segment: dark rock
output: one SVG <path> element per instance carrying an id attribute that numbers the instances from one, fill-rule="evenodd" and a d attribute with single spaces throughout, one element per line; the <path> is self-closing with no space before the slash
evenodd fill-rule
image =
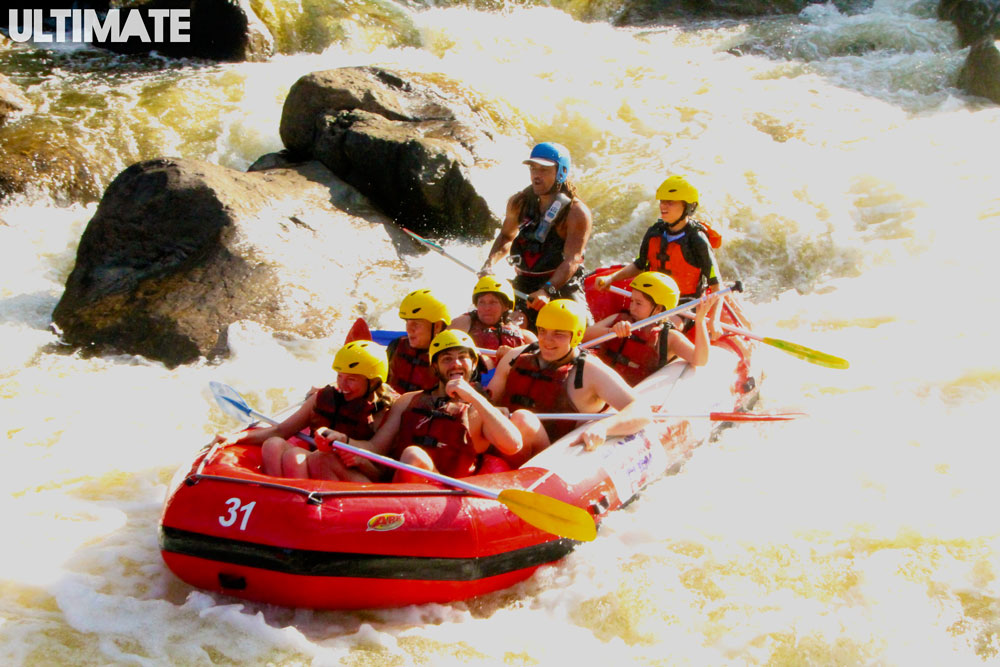
<path id="1" fill-rule="evenodd" d="M 122 12 L 134 10 L 142 14 L 147 29 L 154 25 L 148 17 L 151 9 L 190 9 L 189 43 L 162 43 L 144 42 L 136 36 L 122 43 L 101 42 L 94 45 L 122 54 L 139 54 L 154 51 L 170 57 L 190 57 L 226 61 L 265 61 L 274 53 L 274 40 L 268 28 L 255 13 L 249 0 L 129 0 L 129 2 L 100 0 L 54 0 L 44 6 L 48 10 L 59 8 L 93 9 L 103 18 L 109 8 L 120 8 Z M 8 15 L 4 10 L 4 24 Z"/>
<path id="2" fill-rule="evenodd" d="M 1000 38 L 1000 0 L 940 0 L 938 7 L 938 16 L 943 20 L 952 21 L 958 30 L 960 41 L 963 47 L 969 46 L 982 40 Z"/>
<path id="3" fill-rule="evenodd" d="M 252 320 L 274 331 L 311 337 L 329 335 L 329 324 L 360 315 L 357 305 L 374 297 L 366 291 L 372 272 L 395 274 L 403 270 L 382 221 L 355 192 L 317 162 L 247 174 L 193 159 L 158 159 L 130 166 L 111 183 L 81 239 L 74 268 L 52 318 L 65 343 L 99 353 L 113 351 L 144 355 L 172 366 L 226 353 L 228 325 L 241 320 Z M 353 239 L 351 257 L 338 253 L 346 239 Z M 360 271 L 357 248 L 364 248 L 364 268 Z"/>
<path id="4" fill-rule="evenodd" d="M 419 232 L 446 231 L 463 235 L 481 235 L 492 226 L 493 218 L 484 199 L 478 195 L 466 178 L 466 171 L 474 162 L 470 153 L 453 140 L 446 121 L 430 121 L 419 123 L 397 123 L 370 112 L 355 110 L 326 115 L 313 148 L 313 156 L 376 203 L 396 221 Z"/>
<path id="5" fill-rule="evenodd" d="M 809 4 L 813 4 L 822 0 L 625 0 L 614 20 L 617 25 L 632 25 L 649 23 L 664 19 L 694 19 L 737 18 L 798 13 Z"/>
<path id="6" fill-rule="evenodd" d="M 495 130 L 490 121 L 466 105 L 448 99 L 434 87 L 376 68 L 346 68 L 306 74 L 293 85 L 284 104 L 280 128 L 281 137 L 290 154 L 299 159 L 316 158 L 400 223 L 419 231 L 484 236 L 491 235 L 498 221 L 470 181 L 469 170 L 478 165 L 494 144 Z"/>
<path id="7" fill-rule="evenodd" d="M 32 110 L 33 106 L 23 92 L 4 75 L 0 72 L 0 126 L 2 126 L 13 116 L 17 114 Z"/>
<path id="8" fill-rule="evenodd" d="M 970 94 L 986 98 L 1000 105 L 1000 54 L 992 40 L 985 39 L 972 46 L 968 57 L 960 73 L 958 83 L 959 87 Z"/>

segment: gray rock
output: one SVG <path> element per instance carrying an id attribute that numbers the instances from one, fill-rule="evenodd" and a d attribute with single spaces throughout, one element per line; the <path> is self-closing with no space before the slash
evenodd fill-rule
<path id="1" fill-rule="evenodd" d="M 960 73 L 958 84 L 962 89 L 970 94 L 986 98 L 1000 105 L 1000 54 L 992 40 L 984 39 L 972 46 L 968 57 Z"/>
<path id="2" fill-rule="evenodd" d="M 332 326 L 359 315 L 375 295 L 366 291 L 372 276 L 404 272 L 383 220 L 352 190 L 316 161 L 247 174 L 194 159 L 157 159 L 130 166 L 111 183 L 80 241 L 76 263 L 52 318 L 65 343 L 97 353 L 113 351 L 143 355 L 171 366 L 226 354 L 228 325 L 241 320 L 254 321 L 273 331 L 312 337 L 328 335 Z"/>
<path id="3" fill-rule="evenodd" d="M 499 222 L 471 182 L 470 172 L 494 147 L 496 130 L 486 118 L 462 103 L 447 99 L 438 89 L 379 68 L 345 68 L 308 74 L 293 84 L 284 105 L 280 127 L 281 137 L 290 154 L 299 159 L 318 159 L 399 223 L 419 231 L 487 237 Z"/>

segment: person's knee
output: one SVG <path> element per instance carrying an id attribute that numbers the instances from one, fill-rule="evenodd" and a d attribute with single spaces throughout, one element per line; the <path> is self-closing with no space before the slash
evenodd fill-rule
<path id="1" fill-rule="evenodd" d="M 419 447 L 411 446 L 404 449 L 399 459 L 402 463 L 430 470 L 434 467 L 429 456 Z"/>
<path id="2" fill-rule="evenodd" d="M 282 451 L 281 460 L 283 466 L 298 465 L 304 462 L 308 454 L 305 450 L 293 446 L 287 448 L 283 453 Z"/>

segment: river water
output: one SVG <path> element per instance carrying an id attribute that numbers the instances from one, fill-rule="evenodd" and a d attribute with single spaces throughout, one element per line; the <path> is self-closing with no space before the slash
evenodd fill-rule
<path id="1" fill-rule="evenodd" d="M 701 213 L 726 237 L 719 257 L 726 277 L 742 277 L 749 289 L 747 310 L 759 332 L 849 358 L 849 371 L 828 370 L 761 347 L 766 374 L 761 410 L 806 410 L 805 420 L 729 428 L 678 473 L 652 485 L 638 502 L 606 520 L 598 539 L 513 589 L 464 603 L 346 614 L 277 608 L 191 590 L 166 570 L 157 550 L 157 522 L 167 483 L 212 434 L 235 427 L 213 406 L 206 384 L 216 379 L 238 387 L 263 412 L 277 412 L 331 377 L 329 364 L 348 323 L 320 341 L 276 339 L 250 322 L 231 327 L 232 358 L 173 369 L 130 355 L 84 358 L 59 352 L 48 326 L 94 204 L 76 202 L 57 178 L 0 207 L 0 423 L 6 435 L 0 478 L 0 659 L 4 664 L 547 665 L 583 663 L 640 665 L 971 664 L 996 661 L 1000 648 L 1000 529 L 996 416 L 1000 409 L 1000 361 L 995 351 L 998 299 L 990 282 L 1000 235 L 1000 192 L 996 177 L 1000 111 L 953 88 L 965 56 L 950 25 L 934 20 L 934 2 L 879 0 L 861 15 L 816 5 L 796 17 L 623 29 L 548 8 L 455 6 L 416 11 L 384 0 L 343 4 L 260 2 L 284 52 L 266 63 L 213 65 L 148 60 L 138 65 L 89 50 L 36 52 L 0 43 L 0 63 L 39 109 L 0 132 L 0 146 L 47 140 L 89 156 L 96 192 L 132 161 L 179 154 L 243 169 L 260 154 L 281 148 L 277 131 L 284 94 L 300 74 L 336 66 L 377 64 L 426 76 L 480 105 L 512 131 L 567 144 L 574 156 L 576 181 L 596 220 L 587 266 L 628 259 L 655 213 L 652 192 L 668 171 L 686 173 L 702 192 Z M 439 286 L 456 310 L 464 306 L 472 281 L 437 256 L 413 254 L 402 276 L 370 306 L 384 328 L 398 328 L 395 305 L 411 284 Z M 521 144 L 506 152 L 487 197 L 495 204 L 526 181 Z M 447 247 L 471 263 L 481 262 L 486 247 L 452 240 Z M 568 6 L 580 16 L 601 11 L 596 4 Z"/>

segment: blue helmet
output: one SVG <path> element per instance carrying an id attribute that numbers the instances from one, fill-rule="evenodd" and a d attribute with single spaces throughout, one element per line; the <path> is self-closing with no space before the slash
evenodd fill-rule
<path id="1" fill-rule="evenodd" d="M 571 165 L 571 159 L 568 149 L 563 145 L 552 142 L 544 142 L 536 145 L 532 150 L 529 159 L 524 161 L 524 164 L 534 163 L 544 166 L 557 166 L 556 179 L 556 183 L 560 184 L 566 181 L 568 177 Z"/>

